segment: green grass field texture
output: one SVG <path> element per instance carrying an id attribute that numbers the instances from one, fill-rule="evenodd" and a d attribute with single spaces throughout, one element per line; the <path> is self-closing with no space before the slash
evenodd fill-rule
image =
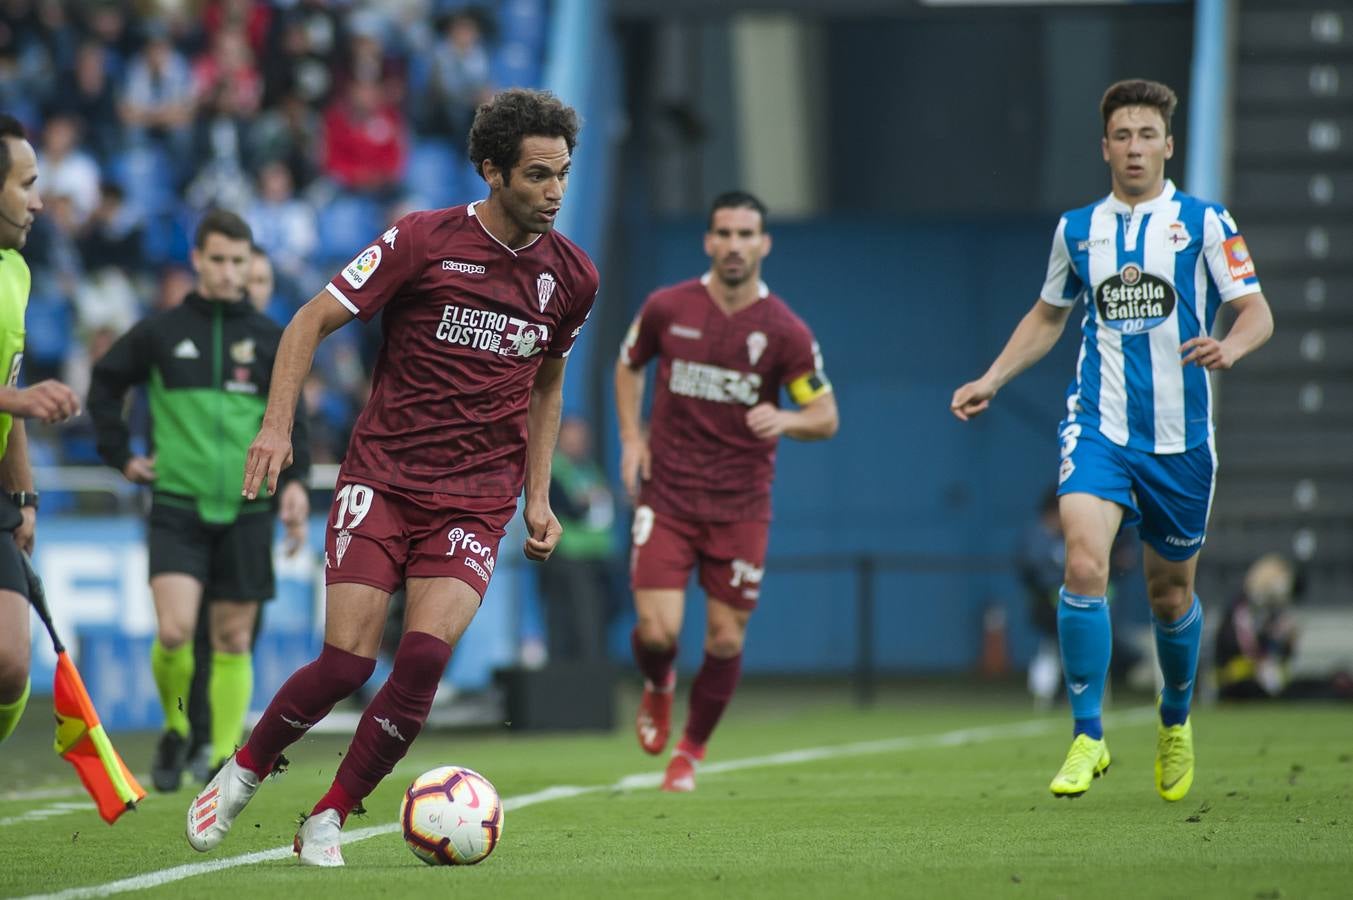
<path id="1" fill-rule="evenodd" d="M 1190 797 L 1175 805 L 1159 800 L 1151 784 L 1155 729 L 1149 710 L 1120 704 L 1107 726 L 1114 767 L 1080 800 L 1054 800 L 1046 788 L 1070 741 L 1066 713 L 1034 716 L 1018 693 L 912 686 L 887 690 L 872 709 L 856 709 L 844 691 L 752 686 L 737 698 L 712 746 L 711 764 L 749 761 L 743 768 L 703 773 L 691 796 L 614 787 L 624 776 L 661 772 L 662 761 L 641 754 L 626 726 L 609 735 L 510 735 L 506 733 L 425 733 L 396 773 L 367 801 L 368 815 L 350 819 L 347 831 L 394 824 L 401 792 L 414 775 L 440 764 L 464 764 L 485 773 L 508 801 L 560 785 L 594 789 L 581 795 L 508 809 L 502 844 L 477 867 L 434 870 L 417 861 L 393 832 L 346 845 L 346 870 L 300 869 L 289 855 L 165 883 L 142 892 L 163 897 L 302 898 L 317 890 L 336 897 L 616 898 L 1139 897 L 1293 898 L 1353 896 L 1353 710 L 1336 706 L 1265 706 L 1204 708 L 1194 717 L 1200 766 Z M 170 796 L 154 794 L 110 829 L 84 803 L 72 769 L 52 753 L 44 700 L 35 699 L 18 734 L 0 747 L 0 897 L 51 894 L 289 846 L 297 819 L 327 787 L 347 739 L 317 734 L 291 749 L 291 772 L 266 784 L 220 849 L 206 856 L 191 851 L 182 835 L 192 785 Z M 146 771 L 154 735 L 113 735 L 133 771 Z M 839 748 L 873 741 L 881 743 L 801 761 L 765 757 L 811 748 Z M 632 695 L 620 712 L 632 715 Z"/>

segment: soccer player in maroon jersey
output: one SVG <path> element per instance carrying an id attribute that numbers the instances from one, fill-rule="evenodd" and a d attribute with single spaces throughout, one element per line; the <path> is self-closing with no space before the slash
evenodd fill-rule
<path id="1" fill-rule="evenodd" d="M 631 580 L 638 620 L 632 638 L 633 653 L 646 682 L 635 725 L 641 748 L 659 755 L 668 743 L 675 674 L 673 666 L 684 609 L 685 586 L 695 565 L 708 600 L 704 659 L 691 687 L 687 725 L 665 772 L 663 791 L 690 791 L 708 740 L 737 686 L 748 620 L 758 601 L 771 515 L 770 491 L 778 438 L 817 440 L 832 437 L 839 424 L 836 404 L 813 333 L 760 279 L 760 264 L 771 248 L 763 204 L 749 193 L 732 191 L 714 199 L 703 245 L 713 264 L 705 275 L 652 293 L 629 330 L 616 367 L 616 400 L 622 448 L 622 477 L 636 505 L 632 535 Z M 648 434 L 640 418 L 646 366 L 655 356 L 659 362 Z M 782 386 L 799 408 L 791 411 L 778 406 Z"/>
<path id="2" fill-rule="evenodd" d="M 596 269 L 585 253 L 552 229 L 565 192 L 580 121 L 575 112 L 548 93 L 513 89 L 479 107 L 469 137 L 469 156 L 489 187 L 489 198 L 466 206 L 410 213 L 380 235 L 298 312 L 281 338 L 266 415 L 248 456 L 242 492 L 251 499 L 265 482 L 271 487 L 289 458 L 292 412 L 319 341 L 356 317 L 366 322 L 383 309 L 383 344 L 373 372 L 371 396 L 358 419 L 339 476 L 326 531 L 326 613 L 324 646 L 318 658 L 294 673 L 275 696 L 246 743 L 194 800 L 186 816 L 188 841 L 201 852 L 216 847 L 284 750 L 371 676 L 390 594 L 403 584 L 408 597 L 404 631 L 390 676 L 365 710 L 331 787 L 299 829 L 294 846 L 302 864 L 341 866 L 340 830 L 347 816 L 405 754 L 424 722 L 452 649 L 474 616 L 494 569 L 500 541 L 525 484 L 526 557 L 547 560 L 562 531 L 548 503 L 551 457 L 559 426 L 565 359 L 590 311 L 599 284 Z"/>

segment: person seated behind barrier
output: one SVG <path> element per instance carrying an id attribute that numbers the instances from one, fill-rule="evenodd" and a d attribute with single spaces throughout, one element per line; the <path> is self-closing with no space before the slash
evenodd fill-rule
<path id="1" fill-rule="evenodd" d="M 1252 564 L 1246 575 L 1242 592 L 1231 602 L 1219 627 L 1215 647 L 1216 674 L 1220 696 L 1225 699 L 1253 699 L 1280 696 L 1289 682 L 1289 665 L 1295 650 L 1298 629 L 1290 611 L 1295 583 L 1295 573 L 1290 563 L 1279 554 L 1271 553 L 1263 556 Z"/>

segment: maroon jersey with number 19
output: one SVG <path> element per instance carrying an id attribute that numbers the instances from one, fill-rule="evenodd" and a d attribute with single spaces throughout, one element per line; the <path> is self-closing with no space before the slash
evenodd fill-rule
<path id="1" fill-rule="evenodd" d="M 816 341 L 805 323 L 762 283 L 758 301 L 730 316 L 718 307 L 706 288 L 709 275 L 657 291 L 647 298 L 620 351 L 624 364 L 637 369 L 656 356 L 659 360 L 650 423 L 651 478 L 642 485 L 640 503 L 666 514 L 693 521 L 720 522 L 770 520 L 770 495 L 777 441 L 757 438 L 746 425 L 746 411 L 764 401 L 778 406 L 782 386 L 801 405 L 830 390 Z"/>
<path id="2" fill-rule="evenodd" d="M 517 497 L 524 482 L 527 408 L 531 385 L 544 355 L 567 356 L 590 311 L 598 289 L 598 273 L 586 254 L 556 231 L 541 235 L 530 245 L 514 251 L 487 232 L 472 205 L 411 213 L 401 218 L 335 276 L 326 289 L 356 316 L 366 322 L 383 309 L 383 343 L 373 371 L 371 395 L 355 425 L 341 473 L 346 477 L 415 491 L 491 497 Z"/>

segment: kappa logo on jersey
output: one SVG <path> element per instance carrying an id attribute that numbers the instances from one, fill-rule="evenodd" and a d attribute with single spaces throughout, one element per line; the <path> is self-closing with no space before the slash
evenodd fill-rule
<path id="1" fill-rule="evenodd" d="M 1100 319 L 1107 327 L 1125 334 L 1145 332 L 1161 324 L 1173 314 L 1176 303 L 1176 295 L 1173 286 L 1156 275 L 1145 272 L 1136 264 L 1130 263 L 1123 266 L 1119 272 L 1100 283 L 1095 289 L 1095 300 Z"/>
<path id="2" fill-rule="evenodd" d="M 671 324 L 668 329 L 669 333 L 676 337 L 695 340 L 701 339 L 703 334 L 701 330 L 693 327 L 679 324 Z"/>
<path id="3" fill-rule="evenodd" d="M 389 228 L 380 239 L 392 249 L 394 249 L 398 233 L 398 226 Z"/>
<path id="4" fill-rule="evenodd" d="M 442 261 L 442 269 L 445 271 L 452 271 L 468 275 L 474 275 L 481 276 L 486 274 L 487 270 L 485 266 L 477 264 L 463 262 L 456 260 L 446 259 Z"/>
<path id="5" fill-rule="evenodd" d="M 530 322 L 493 311 L 446 305 L 435 332 L 436 340 L 502 355 L 529 358 L 541 352 L 548 345 L 549 331 L 548 326 Z"/>
<path id="6" fill-rule="evenodd" d="M 544 312 L 548 303 L 552 296 L 556 286 L 556 282 L 554 276 L 547 272 L 539 275 L 536 281 L 537 297 L 540 311 Z"/>
<path id="7" fill-rule="evenodd" d="M 1242 236 L 1237 235 L 1223 242 L 1227 264 L 1231 277 L 1236 280 L 1243 280 L 1255 276 L 1255 267 L 1245 242 Z"/>
<path id="8" fill-rule="evenodd" d="M 765 334 L 760 331 L 753 331 L 747 336 L 746 343 L 749 358 L 751 365 L 756 365 L 766 349 L 768 345 L 768 340 Z"/>
<path id="9" fill-rule="evenodd" d="M 696 363 L 677 359 L 673 361 L 668 387 L 673 394 L 724 403 L 738 403 L 754 407 L 758 402 L 762 379 L 759 374 L 741 372 L 703 363 Z"/>
<path id="10" fill-rule="evenodd" d="M 379 266 L 382 258 L 382 252 L 379 244 L 373 244 L 355 258 L 342 272 L 344 279 L 355 289 L 361 288 L 376 270 Z"/>
<path id="11" fill-rule="evenodd" d="M 477 533 L 467 532 L 462 528 L 456 527 L 449 531 L 447 537 L 451 547 L 445 555 L 453 557 L 464 553 L 463 561 L 465 566 L 472 569 L 487 585 L 495 566 L 495 559 L 491 547 L 481 544 L 477 539 Z"/>

